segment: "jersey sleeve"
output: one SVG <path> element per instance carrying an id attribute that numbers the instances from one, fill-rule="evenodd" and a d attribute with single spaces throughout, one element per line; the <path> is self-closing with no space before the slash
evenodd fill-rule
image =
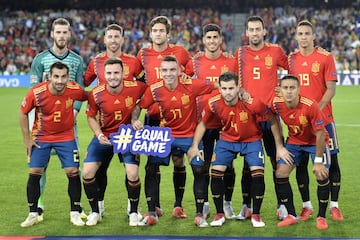
<path id="1" fill-rule="evenodd" d="M 289 66 L 288 57 L 286 55 L 284 50 L 279 46 L 278 49 L 278 53 L 277 53 L 279 57 L 278 60 L 279 58 L 278 66 L 284 69 L 285 70 L 289 71 Z"/>
<path id="2" fill-rule="evenodd" d="M 208 94 L 212 92 L 215 88 L 214 83 L 209 81 L 209 80 L 196 79 L 192 79 L 192 85 L 194 93 L 198 96 Z"/>
<path id="3" fill-rule="evenodd" d="M 41 63 L 41 59 L 40 55 L 37 55 L 33 61 L 31 65 L 30 74 L 29 72 L 30 78 L 30 87 L 32 87 L 37 84 L 41 82 L 45 79 L 44 68 L 44 67 Z"/>
<path id="4" fill-rule="evenodd" d="M 310 112 L 312 121 L 311 123 L 313 127 L 314 130 L 320 130 L 325 128 L 326 124 L 325 118 L 323 114 L 317 104 L 315 102 L 311 105 Z"/>
<path id="5" fill-rule="evenodd" d="M 212 119 L 214 114 L 209 105 L 209 103 L 206 103 L 201 113 L 201 121 L 205 123 L 205 126 L 207 122 Z"/>
<path id="6" fill-rule="evenodd" d="M 83 76 L 84 78 L 84 63 L 81 57 L 79 57 L 79 65 L 76 73 L 76 77 L 75 82 L 78 83 L 82 88 L 86 87 L 84 85 L 84 81 Z M 82 102 L 80 101 L 76 101 L 74 104 L 74 108 L 77 112 L 81 112 L 80 111 L 82 105 Z"/>
<path id="7" fill-rule="evenodd" d="M 336 70 L 335 63 L 333 55 L 329 54 L 326 59 L 326 63 L 327 63 L 325 66 L 325 73 L 324 78 L 325 76 L 325 81 L 338 81 L 337 78 L 337 74 Z"/>
<path id="8" fill-rule="evenodd" d="M 95 100 L 94 93 L 95 92 L 91 91 L 88 97 L 88 102 L 86 111 L 86 115 L 91 117 L 95 117 L 97 114 L 99 109 L 97 104 Z"/>
<path id="9" fill-rule="evenodd" d="M 140 108 L 145 109 L 149 107 L 149 106 L 155 102 L 150 87 L 147 87 L 145 91 L 143 96 L 138 105 Z"/>
<path id="10" fill-rule="evenodd" d="M 264 103 L 261 100 L 252 98 L 254 99 L 249 99 L 245 104 L 249 110 L 255 114 L 260 117 L 261 121 L 266 121 L 270 118 L 271 114 L 271 109 Z"/>
<path id="11" fill-rule="evenodd" d="M 32 90 L 30 90 L 26 95 L 23 100 L 21 104 L 20 110 L 25 114 L 28 114 L 34 107 L 34 95 Z"/>
<path id="12" fill-rule="evenodd" d="M 95 80 L 97 76 L 96 75 L 94 68 L 94 60 L 93 58 L 90 62 L 84 75 L 84 86 L 87 87 Z"/>
<path id="13" fill-rule="evenodd" d="M 193 58 L 190 62 L 189 60 L 185 67 L 185 71 L 184 71 L 186 75 L 191 76 L 191 77 L 195 75 L 193 74 L 195 74 L 193 64 L 194 60 Z"/>

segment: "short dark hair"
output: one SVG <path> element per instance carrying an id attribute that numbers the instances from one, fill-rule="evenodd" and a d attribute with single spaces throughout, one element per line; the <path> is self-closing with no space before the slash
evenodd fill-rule
<path id="1" fill-rule="evenodd" d="M 106 27 L 105 32 L 105 36 L 106 34 L 106 32 L 110 30 L 114 30 L 119 31 L 122 37 L 124 37 L 124 33 L 123 29 L 120 25 L 113 23 L 115 24 L 111 24 Z"/>
<path id="2" fill-rule="evenodd" d="M 281 86 L 281 82 L 284 80 L 295 80 L 297 82 L 298 86 L 300 85 L 300 81 L 299 81 L 298 77 L 292 74 L 287 74 L 283 76 L 279 79 L 279 83 Z"/>
<path id="3" fill-rule="evenodd" d="M 106 60 L 104 64 L 104 67 L 108 65 L 119 64 L 123 70 L 123 63 L 121 59 L 117 58 L 110 58 Z"/>
<path id="4" fill-rule="evenodd" d="M 219 77 L 219 83 L 221 86 L 221 82 L 228 82 L 234 80 L 236 85 L 238 85 L 238 75 L 237 77 L 236 73 L 232 72 L 226 72 L 222 73 Z"/>
<path id="5" fill-rule="evenodd" d="M 263 18 L 259 16 L 255 15 L 253 16 L 249 16 L 247 20 L 246 29 L 248 28 L 248 23 L 251 22 L 255 22 L 260 21 L 262 25 L 262 26 L 265 30 L 265 26 Z"/>
<path id="6" fill-rule="evenodd" d="M 205 25 L 202 30 L 203 37 L 205 36 L 207 32 L 211 31 L 215 31 L 219 33 L 220 37 L 222 35 L 222 31 L 220 27 L 216 24 L 211 23 L 206 25 Z"/>
<path id="7" fill-rule="evenodd" d="M 67 74 L 69 74 L 69 68 L 67 64 L 66 66 L 66 64 L 59 61 L 55 62 L 50 66 L 50 76 L 53 72 L 53 69 L 65 69 L 67 70 Z"/>
<path id="8" fill-rule="evenodd" d="M 176 58 L 176 57 L 168 55 L 169 56 L 165 56 L 162 60 L 162 62 L 176 62 L 178 65 L 178 62 Z"/>
<path id="9" fill-rule="evenodd" d="M 297 28 L 301 26 L 307 26 L 311 28 L 312 30 L 312 32 L 314 32 L 314 28 L 311 22 L 307 20 L 303 20 L 301 21 L 297 24 Z"/>
<path id="10" fill-rule="evenodd" d="M 69 30 L 71 30 L 70 24 L 68 20 L 64 18 L 58 18 L 54 20 L 52 24 L 51 31 L 53 31 L 56 25 L 64 25 L 69 27 Z"/>
<path id="11" fill-rule="evenodd" d="M 160 16 L 153 18 L 150 22 L 150 26 L 151 28 L 156 24 L 158 23 L 163 24 L 165 25 L 167 34 L 170 33 L 171 26 L 171 22 L 168 17 L 164 16 Z"/>

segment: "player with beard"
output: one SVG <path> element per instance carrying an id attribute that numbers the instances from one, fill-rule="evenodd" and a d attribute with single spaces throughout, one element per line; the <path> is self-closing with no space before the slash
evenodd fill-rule
<path id="1" fill-rule="evenodd" d="M 160 63 L 162 62 L 163 58 L 170 55 L 176 57 L 177 61 L 179 65 L 180 71 L 184 71 L 186 65 L 191 59 L 190 54 L 186 51 L 184 47 L 168 43 L 169 42 L 171 27 L 171 21 L 165 16 L 160 16 L 153 18 L 150 22 L 150 37 L 152 42 L 151 46 L 142 48 L 138 53 L 136 57 L 140 60 L 145 72 L 146 83 L 149 85 L 162 81 L 162 78 L 160 70 Z M 186 176 L 186 169 L 182 159 L 178 159 L 174 156 L 172 160 L 174 164 L 173 181 L 175 193 L 175 200 L 173 212 L 173 216 L 177 218 L 187 218 L 182 207 L 182 202 L 185 188 Z M 156 171 L 156 182 L 152 182 L 153 178 L 148 178 L 148 174 L 145 175 L 145 192 L 148 186 L 150 188 L 160 185 L 161 174 L 159 164 L 154 164 L 149 159 L 154 157 L 149 156 L 145 167 L 146 173 L 149 171 Z M 160 116 L 157 104 L 154 104 L 147 109 L 147 113 L 145 117 L 145 124 L 152 126 L 159 126 L 160 122 Z M 161 216 L 163 213 L 161 207 L 160 208 L 159 196 L 155 196 L 157 216 Z"/>
<path id="2" fill-rule="evenodd" d="M 83 81 L 84 65 L 82 58 L 72 50 L 68 49 L 68 45 L 71 35 L 71 30 L 70 23 L 65 18 L 58 18 L 53 21 L 50 36 L 54 41 L 52 47 L 38 54 L 34 59 L 31 65 L 30 76 L 30 86 L 33 86 L 37 84 L 48 80 L 48 76 L 50 72 L 50 66 L 55 62 L 59 61 L 65 64 L 69 67 L 69 81 L 76 81 L 80 86 L 84 87 Z M 41 192 L 38 205 L 40 222 L 43 218 L 44 202 L 43 202 L 46 180 L 46 168 L 40 180 Z M 81 108 L 82 102 L 74 102 L 74 115 L 76 120 L 77 115 Z M 29 115 L 29 126 L 31 130 L 34 122 L 34 110 Z M 76 141 L 79 147 L 78 140 L 77 125 L 75 121 L 75 128 L 74 126 Z M 82 212 L 81 217 L 86 218 L 86 214 Z M 55 155 L 55 152 L 51 153 Z"/>
<path id="3" fill-rule="evenodd" d="M 275 90 L 278 85 L 278 69 L 281 68 L 288 70 L 288 64 L 287 57 L 282 48 L 278 45 L 267 43 L 264 40 L 266 33 L 263 19 L 258 16 L 250 16 L 247 20 L 246 34 L 249 39 L 249 45 L 238 48 L 234 55 L 236 59 L 238 69 L 239 83 L 245 90 L 249 92 L 251 96 L 264 102 L 266 105 L 271 106 L 271 102 L 276 93 Z M 259 118 L 258 120 L 262 130 L 262 137 L 265 149 L 267 154 L 270 158 L 273 170 L 273 179 L 275 182 L 276 158 L 276 149 L 273 135 L 270 128 L 269 122 Z M 245 161 L 243 172 L 242 181 L 243 206 L 238 217 L 242 219 L 250 218 L 251 214 L 250 197 L 251 178 L 249 170 Z M 277 213 L 279 218 L 286 216 L 286 208 L 280 202 L 277 195 L 278 212 Z M 276 192 L 276 184 L 275 191 Z"/>
<path id="4" fill-rule="evenodd" d="M 218 82 L 219 76 L 225 72 L 236 72 L 237 70 L 235 62 L 235 58 L 228 53 L 222 51 L 221 47 L 223 40 L 221 28 L 215 24 L 208 24 L 203 27 L 203 36 L 202 41 L 204 45 L 205 51 L 197 53 L 187 65 L 186 68 L 185 73 L 190 76 L 201 79 L 207 79 L 213 82 Z M 215 143 L 219 138 L 219 132 L 222 126 L 220 120 L 215 117 L 208 121 L 206 131 L 202 139 L 204 147 L 204 153 L 206 184 L 205 200 L 203 214 L 207 218 L 210 213 L 210 209 L 208 199 L 208 189 L 210 177 L 209 175 L 209 171 Z M 235 180 L 235 172 L 233 167 L 228 167 L 224 176 L 225 191 L 224 196 L 224 211 L 226 219 L 231 219 L 236 217 L 233 211 L 231 202 Z M 219 90 L 214 90 L 213 93 L 205 95 L 199 96 L 197 100 L 199 106 L 198 114 L 201 113 L 209 98 L 219 93 Z"/>
<path id="5" fill-rule="evenodd" d="M 79 84 L 73 82 L 69 82 L 69 68 L 66 64 L 59 62 L 54 62 L 49 69 L 49 82 L 43 82 L 33 87 L 26 95 L 21 106 L 21 110 L 19 116 L 20 125 L 28 159 L 29 171 L 29 175 L 27 185 L 27 197 L 29 209 L 29 214 L 25 221 L 21 223 L 21 227 L 29 227 L 43 220 L 39 219 L 38 206 L 38 200 L 40 196 L 40 179 L 49 162 L 51 149 L 55 150 L 59 157 L 61 165 L 65 172 L 68 179 L 68 194 L 70 198 L 70 221 L 77 226 L 84 226 L 85 223 L 81 220 L 80 216 L 81 208 L 80 204 L 81 194 L 81 185 L 79 167 L 79 153 L 75 138 L 74 131 L 75 115 L 73 109 L 74 101 L 86 101 L 88 95 Z M 29 130 L 29 124 L 28 113 L 35 108 L 35 120 L 31 133 Z"/>
<path id="6" fill-rule="evenodd" d="M 90 85 L 97 78 L 97 85 L 102 84 L 106 84 L 107 82 L 105 77 L 104 64 L 108 59 L 113 58 L 121 59 L 123 66 L 123 79 L 126 81 L 131 81 L 135 80 L 144 81 L 144 73 L 143 68 L 139 60 L 134 56 L 122 52 L 122 47 L 124 40 L 124 32 L 122 27 L 117 24 L 109 24 L 105 30 L 104 43 L 107 51 L 98 54 L 91 60 L 84 75 L 84 83 L 86 87 Z M 107 170 L 111 161 L 111 157 L 108 162 L 103 161 L 96 174 L 96 179 L 99 189 L 98 203 L 101 217 L 105 215 L 104 197 L 107 185 Z M 125 177 L 125 184 L 128 189 L 128 179 Z M 130 209 L 130 200 L 128 203 L 128 214 Z"/>
<path id="7" fill-rule="evenodd" d="M 275 137 L 277 150 L 278 155 L 286 159 L 290 159 L 291 157 L 282 144 L 282 140 L 278 122 L 267 106 L 259 100 L 251 98 L 244 102 L 239 100 L 239 96 L 240 88 L 238 84 L 238 76 L 234 73 L 227 72 L 219 76 L 219 89 L 220 93 L 209 99 L 202 113 L 202 119 L 199 123 L 196 128 L 192 145 L 188 152 L 190 159 L 199 154 L 198 145 L 206 129 L 206 125 L 214 115 L 221 120 L 222 126 L 222 130 L 220 134 L 220 139 L 216 144 L 211 170 L 211 190 L 217 213 L 210 225 L 216 227 L 222 226 L 225 221 L 223 206 L 224 182 L 223 177 L 227 167 L 232 167 L 238 153 L 242 155 L 250 167 L 252 181 L 251 190 L 251 198 L 253 205 L 253 212 L 251 216 L 251 220 L 253 227 L 264 227 L 265 225 L 261 218 L 260 211 L 265 192 L 264 169 L 264 153 L 261 141 L 261 129 L 257 122 L 257 118 L 259 115 L 270 121 L 271 129 Z"/>
<path id="8" fill-rule="evenodd" d="M 92 209 L 92 211 L 87 220 L 86 225 L 90 226 L 94 226 L 100 221 L 102 217 L 98 200 L 100 195 L 104 193 L 98 191 L 99 184 L 97 171 L 102 164 L 108 165 L 114 155 L 114 151 L 109 139 L 110 133 L 116 133 L 121 124 L 131 124 L 131 114 L 137 102 L 141 97 L 146 88 L 146 84 L 139 81 L 128 80 L 128 81 L 123 80 L 123 73 L 124 65 L 120 59 L 107 59 L 104 64 L 104 73 L 107 84 L 102 84 L 94 88 L 89 95 L 88 106 L 86 113 L 88 117 L 88 123 L 94 134 L 94 136 L 88 147 L 83 169 L 83 182 L 85 191 Z M 138 171 L 139 159 L 136 159 L 134 154 L 127 152 L 128 153 L 118 154 L 119 159 L 124 163 L 126 173 L 128 197 L 130 202 L 129 221 L 129 226 L 136 226 L 141 218 L 137 212 L 139 200 L 141 183 L 139 178 Z"/>

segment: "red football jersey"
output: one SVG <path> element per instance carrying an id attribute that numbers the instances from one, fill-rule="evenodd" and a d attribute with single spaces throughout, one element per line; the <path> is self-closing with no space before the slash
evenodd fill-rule
<path id="1" fill-rule="evenodd" d="M 309 145 L 316 145 L 316 138 L 315 131 L 318 130 L 324 129 L 327 123 L 324 116 L 321 111 L 316 102 L 305 97 L 301 96 L 297 107 L 293 109 L 288 109 L 286 105 L 283 97 L 275 97 L 273 101 L 272 110 L 279 115 L 284 122 L 288 128 L 288 135 L 287 142 L 288 144 Z"/>
<path id="2" fill-rule="evenodd" d="M 206 57 L 204 53 L 199 53 L 193 57 L 191 61 L 187 64 L 185 72 L 188 76 L 193 76 L 199 79 L 206 79 L 212 82 L 219 82 L 219 77 L 222 73 L 227 72 L 237 72 L 235 58 L 227 53 L 222 53 L 218 58 L 214 59 L 210 59 Z M 200 113 L 207 103 L 208 99 L 220 93 L 216 88 L 211 94 L 199 96 L 197 100 L 199 105 Z M 207 129 L 217 129 L 222 127 L 220 120 L 215 116 L 207 122 Z M 199 119 L 201 118 L 199 115 Z"/>
<path id="3" fill-rule="evenodd" d="M 258 123 L 257 122 L 257 118 L 260 117 L 266 121 L 270 116 L 270 110 L 262 101 L 254 99 L 250 99 L 246 102 L 238 101 L 235 106 L 230 106 L 225 103 L 220 94 L 209 99 L 207 104 L 202 114 L 202 121 L 206 124 L 214 115 L 219 117 L 222 123 L 222 129 L 220 133 L 220 139 L 227 141 L 234 142 L 252 142 L 261 139 L 262 135 L 262 132 Z"/>
<path id="4" fill-rule="evenodd" d="M 138 52 L 137 57 L 140 61 L 145 71 L 145 76 L 147 84 L 150 85 L 157 82 L 162 80 L 162 77 L 160 73 L 160 66 L 162 59 L 166 56 L 174 56 L 177 60 L 182 71 L 184 71 L 186 65 L 191 59 L 191 57 L 184 47 L 177 45 L 169 44 L 167 48 L 164 51 L 160 52 L 155 51 L 152 46 L 146 47 L 148 48 L 143 48 Z"/>
<path id="5" fill-rule="evenodd" d="M 327 51 L 319 47 L 316 47 L 313 53 L 307 56 L 304 56 L 298 51 L 289 55 L 290 73 L 295 75 L 299 78 L 301 86 L 300 90 L 300 94 L 315 100 L 315 101 L 320 102 L 326 90 L 326 82 L 331 81 L 337 81 L 337 74 L 334 59 L 332 55 Z M 332 105 L 330 101 L 322 110 L 325 116 L 330 122 L 334 122 L 332 111 Z"/>
<path id="6" fill-rule="evenodd" d="M 86 71 L 84 75 L 84 83 L 86 87 L 90 85 L 96 78 L 98 79 L 97 84 L 98 85 L 102 84 L 106 84 L 104 69 L 104 64 L 109 58 L 106 53 L 107 52 L 103 52 L 94 57 L 90 62 Z M 141 64 L 137 58 L 131 55 L 122 53 L 119 57 L 122 60 L 124 69 L 123 70 L 123 80 L 134 80 L 142 78 L 144 72 Z"/>
<path id="7" fill-rule="evenodd" d="M 187 79 L 189 80 L 182 81 L 178 80 L 178 85 L 174 90 L 170 90 L 165 86 L 163 81 L 151 85 L 145 92 L 144 96 L 138 105 L 142 108 L 146 108 L 155 102 L 159 106 L 161 118 L 165 121 L 163 126 L 171 128 L 173 138 L 174 137 L 193 137 L 197 123 L 196 110 L 196 97 L 200 95 L 211 93 L 214 88 L 214 84 L 206 80 L 204 81 L 197 79 Z"/>
<path id="8" fill-rule="evenodd" d="M 278 85 L 278 67 L 289 70 L 287 57 L 283 49 L 278 45 L 266 43 L 262 49 L 256 51 L 247 46 L 237 49 L 234 55 L 236 59 L 236 63 L 238 68 L 239 83 L 245 90 L 249 92 L 251 96 L 262 101 L 266 104 L 270 106 L 273 98 L 276 94 L 275 89 Z"/>
<path id="9" fill-rule="evenodd" d="M 145 83 L 138 81 L 123 81 L 123 88 L 119 94 L 114 95 L 107 91 L 106 85 L 103 84 L 96 87 L 92 90 L 89 96 L 88 105 L 86 112 L 87 116 L 97 117 L 100 126 L 103 133 L 108 137 L 112 133 L 117 132 L 120 125 L 123 124 L 131 124 L 131 114 L 136 105 L 137 101 L 140 99 L 144 92 L 147 87 Z"/>
<path id="10" fill-rule="evenodd" d="M 35 107 L 35 120 L 33 126 L 32 133 L 31 133 L 34 140 L 42 142 L 60 142 L 75 140 L 74 131 L 74 122 L 73 105 L 75 101 L 83 101 L 87 100 L 88 93 L 84 91 L 80 85 L 75 82 L 68 82 L 62 95 L 54 95 L 48 90 L 49 82 L 43 82 L 34 86 L 26 95 L 21 106 L 21 110 L 24 114 L 28 114 Z"/>

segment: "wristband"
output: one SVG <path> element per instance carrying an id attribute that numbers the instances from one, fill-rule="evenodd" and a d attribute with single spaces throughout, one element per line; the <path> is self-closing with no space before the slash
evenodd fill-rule
<path id="1" fill-rule="evenodd" d="M 315 157 L 314 162 L 315 163 L 322 163 L 323 161 L 322 157 Z"/>
<path id="2" fill-rule="evenodd" d="M 97 137 L 100 142 L 100 138 L 104 136 L 103 132 L 102 134 L 101 132 Z"/>

